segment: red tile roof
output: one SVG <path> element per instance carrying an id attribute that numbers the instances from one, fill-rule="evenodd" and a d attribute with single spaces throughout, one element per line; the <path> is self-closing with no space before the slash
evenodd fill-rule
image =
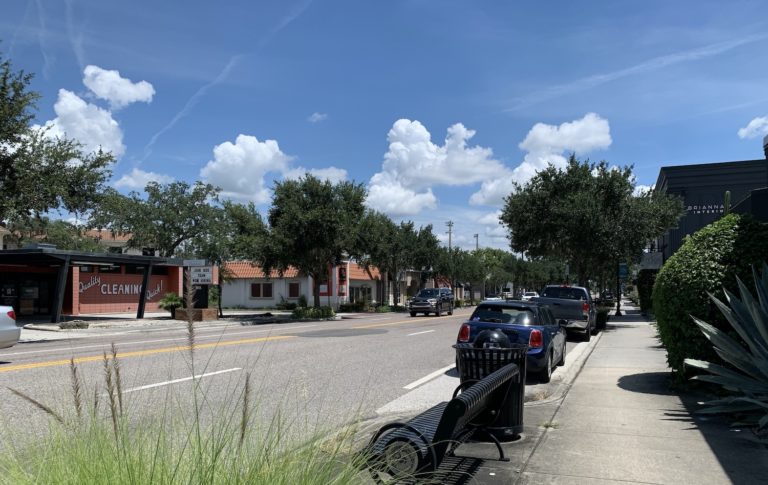
<path id="1" fill-rule="evenodd" d="M 380 273 L 378 268 L 371 266 L 367 271 L 363 267 L 356 263 L 350 263 L 349 268 L 349 274 L 348 276 L 350 280 L 365 280 L 380 279 Z"/>
<path id="2" fill-rule="evenodd" d="M 249 262 L 227 262 L 223 265 L 230 278 L 239 279 L 266 278 L 262 268 L 258 266 L 254 265 Z M 296 268 L 290 267 L 284 272 L 283 277 L 288 278 L 295 278 L 299 276 L 299 272 Z M 278 271 L 274 270 L 270 274 L 269 278 L 279 278 L 280 276 Z"/>

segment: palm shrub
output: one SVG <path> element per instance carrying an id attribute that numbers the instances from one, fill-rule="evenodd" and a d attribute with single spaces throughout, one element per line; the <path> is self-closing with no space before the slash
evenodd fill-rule
<path id="1" fill-rule="evenodd" d="M 725 413 L 740 417 L 736 425 L 745 426 L 755 426 L 758 435 L 768 436 L 768 266 L 764 262 L 761 277 L 755 271 L 753 275 L 757 298 L 756 300 L 741 280 L 737 278 L 741 300 L 724 288 L 728 306 L 710 293 L 709 297 L 744 343 L 736 341 L 725 332 L 695 317 L 694 321 L 703 334 L 711 343 L 718 356 L 733 368 L 697 359 L 685 359 L 686 365 L 709 373 L 695 376 L 691 379 L 717 384 L 731 393 L 729 396 L 704 403 L 706 407 L 698 412 L 712 414 Z"/>
<path id="2" fill-rule="evenodd" d="M 171 318 L 175 318 L 175 310 L 183 305 L 182 299 L 176 293 L 170 292 L 166 293 L 158 303 L 158 308 L 169 311 L 171 315 Z"/>

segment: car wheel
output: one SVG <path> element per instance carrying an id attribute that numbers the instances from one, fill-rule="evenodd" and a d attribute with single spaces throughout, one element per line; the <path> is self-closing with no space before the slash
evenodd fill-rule
<path id="1" fill-rule="evenodd" d="M 453 305 L 451 304 L 450 306 L 449 304 L 448 315 L 453 315 Z"/>
<path id="2" fill-rule="evenodd" d="M 540 371 L 537 376 L 540 383 L 549 383 L 551 379 L 552 369 L 552 352 L 548 352 L 546 361 L 545 368 Z"/>
<path id="3" fill-rule="evenodd" d="M 583 341 L 588 342 L 591 340 L 592 330 L 591 325 L 588 325 L 588 326 L 584 333 L 583 337 Z"/>
<path id="4" fill-rule="evenodd" d="M 415 317 L 417 313 L 413 311 L 411 311 L 410 314 L 411 317 Z"/>
<path id="5" fill-rule="evenodd" d="M 566 349 L 565 345 L 563 345 L 562 351 L 560 359 L 556 365 L 559 366 L 563 366 L 565 365 L 565 361 Z"/>
<path id="6" fill-rule="evenodd" d="M 437 311 L 435 313 L 437 317 L 440 317 L 442 313 L 442 310 L 441 305 L 439 305 L 436 307 Z"/>

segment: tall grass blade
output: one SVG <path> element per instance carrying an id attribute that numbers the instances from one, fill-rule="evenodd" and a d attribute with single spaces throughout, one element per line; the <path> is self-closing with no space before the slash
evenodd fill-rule
<path id="1" fill-rule="evenodd" d="M 50 416 L 63 425 L 64 421 L 63 418 L 50 407 L 35 399 L 30 396 L 23 393 L 13 388 L 7 388 L 14 394 L 30 403 L 34 406 L 43 411 Z"/>
<path id="2" fill-rule="evenodd" d="M 77 367 L 74 362 L 73 356 L 70 360 L 70 370 L 72 390 L 72 395 L 75 409 L 78 421 L 82 419 L 82 384 L 79 376 Z"/>

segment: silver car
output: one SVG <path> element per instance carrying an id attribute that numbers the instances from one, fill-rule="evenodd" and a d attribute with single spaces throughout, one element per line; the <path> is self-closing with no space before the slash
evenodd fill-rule
<path id="1" fill-rule="evenodd" d="M 6 348 L 11 347 L 18 343 L 22 329 L 16 325 L 15 313 L 12 307 L 8 306 L 0 306 L 0 348 Z"/>

